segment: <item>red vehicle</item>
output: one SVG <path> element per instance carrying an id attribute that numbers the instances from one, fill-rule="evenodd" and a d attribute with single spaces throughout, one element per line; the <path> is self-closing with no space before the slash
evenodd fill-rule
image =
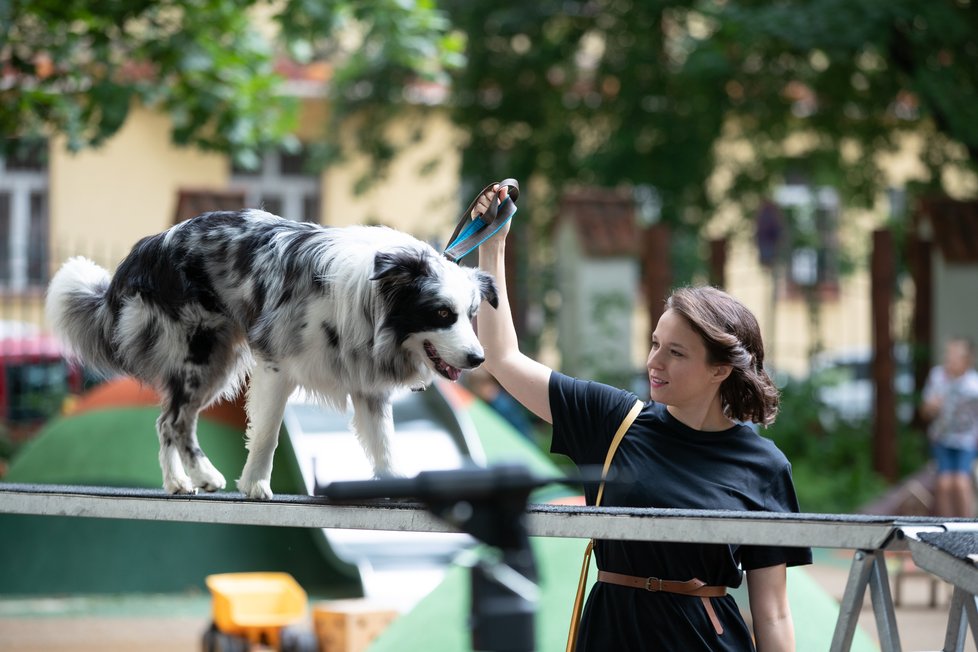
<path id="1" fill-rule="evenodd" d="M 15 439 L 25 439 L 46 420 L 59 414 L 67 396 L 78 393 L 91 382 L 80 367 L 67 361 L 63 354 L 63 349 L 56 339 L 32 325 L 18 322 L 0 322 L 0 424 L 7 428 Z"/>

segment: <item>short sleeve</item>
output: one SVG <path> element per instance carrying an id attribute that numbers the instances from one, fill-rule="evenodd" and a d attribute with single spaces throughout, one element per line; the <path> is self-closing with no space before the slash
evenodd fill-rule
<path id="1" fill-rule="evenodd" d="M 791 566 L 812 564 L 812 552 L 810 547 L 790 547 L 744 546 L 741 550 L 741 564 L 744 570 L 751 570 L 783 564 Z M 785 513 L 798 513 L 800 510 L 792 479 L 790 464 L 786 462 L 775 475 L 769 484 L 763 498 L 763 506 L 766 511 Z"/>
<path id="2" fill-rule="evenodd" d="M 592 381 L 584 381 L 566 376 L 555 371 L 551 374 L 549 386 L 551 412 L 553 420 L 553 437 L 551 445 L 551 452 L 567 456 L 578 465 L 590 465 L 603 463 L 614 433 L 637 399 L 632 393 Z"/>

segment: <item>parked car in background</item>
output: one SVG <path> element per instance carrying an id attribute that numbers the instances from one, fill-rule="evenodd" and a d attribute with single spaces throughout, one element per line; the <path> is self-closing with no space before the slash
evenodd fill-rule
<path id="1" fill-rule="evenodd" d="M 95 375 L 65 359 L 62 346 L 54 337 L 30 323 L 0 320 L 0 422 L 18 439 L 26 438 L 48 419 L 60 413 L 65 400 L 69 395 L 79 393 L 98 380 Z"/>
<path id="2" fill-rule="evenodd" d="M 872 376 L 872 351 L 866 347 L 825 352 L 814 359 L 811 368 L 811 376 L 818 384 L 817 394 L 821 403 L 831 410 L 832 416 L 851 423 L 869 419 L 873 416 L 875 396 L 875 386 Z M 900 344 L 894 350 L 896 373 L 893 380 L 897 401 L 897 417 L 903 423 L 909 423 L 914 414 L 914 381 L 908 346 Z"/>
<path id="3" fill-rule="evenodd" d="M 439 582 L 446 567 L 457 554 L 475 543 L 468 535 L 461 534 L 342 529 L 326 529 L 323 533 L 338 556 L 360 568 L 367 596 L 405 602 L 405 607 Z M 485 457 L 477 434 L 468 416 L 455 410 L 443 394 L 438 381 L 425 392 L 405 391 L 396 395 L 392 403 L 395 429 L 391 442 L 395 470 L 405 477 L 412 477 L 421 471 L 453 469 L 485 465 Z M 300 465 L 307 491 L 312 495 L 316 485 L 336 481 L 372 479 L 373 470 L 349 425 L 353 415 L 352 408 L 338 411 L 320 404 L 299 390 L 288 401 L 284 416 L 284 424 Z M 402 595 L 388 595 L 395 585 Z"/>

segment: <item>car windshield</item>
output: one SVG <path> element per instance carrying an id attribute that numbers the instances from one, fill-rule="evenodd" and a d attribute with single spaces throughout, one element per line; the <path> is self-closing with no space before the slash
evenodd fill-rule
<path id="1" fill-rule="evenodd" d="M 341 412 L 314 404 L 304 403 L 295 403 L 290 405 L 290 409 L 295 417 L 302 433 L 306 434 L 317 433 L 345 433 L 350 431 L 349 425 L 353 413 Z"/>
<path id="2" fill-rule="evenodd" d="M 68 373 L 66 363 L 61 359 L 53 361 L 42 361 L 10 365 L 4 368 L 0 365 L 0 372 L 5 374 L 7 392 L 6 401 L 0 401 L 0 405 L 6 402 L 7 414 L 0 416 L 13 423 L 27 422 L 45 419 L 57 414 L 68 391 Z"/>
<path id="3" fill-rule="evenodd" d="M 352 409 L 341 411 L 312 402 L 300 401 L 291 401 L 289 407 L 301 432 L 307 434 L 345 433 L 350 432 L 350 422 L 353 416 Z M 444 429 L 439 423 L 439 417 L 433 413 L 432 408 L 421 399 L 420 394 L 410 393 L 398 397 L 393 404 L 393 415 L 396 431 Z"/>

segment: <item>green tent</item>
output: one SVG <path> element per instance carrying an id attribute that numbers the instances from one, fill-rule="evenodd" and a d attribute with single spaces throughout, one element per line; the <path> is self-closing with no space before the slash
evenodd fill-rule
<path id="1" fill-rule="evenodd" d="M 0 514 L 0 594 L 10 595 L 137 592 L 158 593 L 204 590 L 204 577 L 215 572 L 282 571 L 291 573 L 308 591 L 326 596 L 347 597 L 363 595 L 358 570 L 334 556 L 320 529 L 310 529 L 89 518 Z M 3 481 L 13 483 L 40 483 L 158 488 L 161 483 L 155 422 L 160 410 L 156 407 L 125 407 L 91 411 L 57 419 L 46 426 L 14 459 Z M 246 453 L 242 432 L 234 428 L 201 418 L 197 436 L 214 464 L 231 480 L 240 472 Z M 272 490 L 284 494 L 302 492 L 295 457 L 287 437 L 281 437 L 274 463 Z"/>

